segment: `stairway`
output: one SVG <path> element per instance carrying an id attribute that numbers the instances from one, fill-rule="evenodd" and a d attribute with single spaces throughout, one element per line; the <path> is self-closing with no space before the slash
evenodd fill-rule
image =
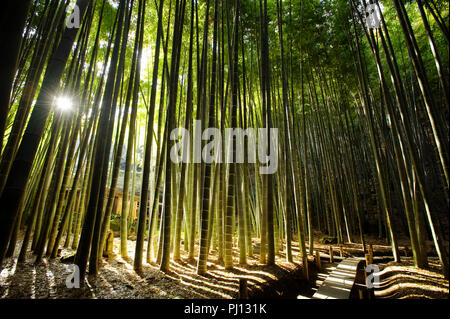
<path id="1" fill-rule="evenodd" d="M 317 281 L 320 285 L 312 298 L 315 299 L 349 299 L 352 288 L 354 284 L 358 268 L 358 265 L 361 261 L 361 259 L 355 258 L 346 258 L 335 267 L 329 267 L 329 271 L 326 276 L 322 276 L 323 280 L 320 282 L 321 278 L 319 276 Z"/>
<path id="2" fill-rule="evenodd" d="M 310 283 L 312 283 L 311 292 L 306 295 L 299 295 L 298 294 L 297 299 L 311 299 L 312 297 L 318 290 L 322 285 L 323 283 L 330 274 L 332 272 L 337 268 L 335 267 L 339 264 L 340 258 L 341 257 L 337 257 L 333 263 L 328 262 L 329 256 L 329 255 L 322 253 L 321 252 L 321 257 L 322 263 L 321 267 L 318 271 L 315 280 Z"/>
<path id="3" fill-rule="evenodd" d="M 323 283 L 329 276 L 331 272 L 333 272 L 338 264 L 339 263 L 336 262 L 332 263 L 327 263 L 324 265 L 322 267 L 319 271 L 317 275 L 317 277 L 314 283 L 312 290 L 314 290 L 314 292 L 317 292 L 320 287 L 321 287 Z"/>

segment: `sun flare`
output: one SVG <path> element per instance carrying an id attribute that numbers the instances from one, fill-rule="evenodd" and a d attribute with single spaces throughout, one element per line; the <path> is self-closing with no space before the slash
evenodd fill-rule
<path id="1" fill-rule="evenodd" d="M 57 98 L 56 103 L 57 108 L 62 111 L 68 111 L 72 109 L 73 105 L 71 99 L 67 97 L 62 96 Z"/>

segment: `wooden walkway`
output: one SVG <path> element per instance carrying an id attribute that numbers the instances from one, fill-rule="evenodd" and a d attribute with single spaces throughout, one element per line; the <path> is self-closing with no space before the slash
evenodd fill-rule
<path id="1" fill-rule="evenodd" d="M 361 262 L 361 259 L 355 258 L 347 258 L 340 262 L 337 266 L 327 277 L 312 298 L 315 299 L 349 299 L 350 295 L 356 276 L 359 262 Z"/>

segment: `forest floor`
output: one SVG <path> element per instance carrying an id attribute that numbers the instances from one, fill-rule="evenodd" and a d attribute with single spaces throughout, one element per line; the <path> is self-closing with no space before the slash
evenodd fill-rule
<path id="1" fill-rule="evenodd" d="M 233 251 L 234 270 L 225 272 L 223 264 L 217 263 L 217 251 L 212 250 L 208 263 L 208 273 L 205 277 L 196 274 L 197 257 L 190 261 L 182 248 L 182 257 L 180 262 L 171 261 L 171 271 L 167 273 L 161 272 L 155 260 L 150 264 L 143 262 L 143 273 L 137 274 L 133 269 L 133 261 L 135 241 L 128 240 L 128 251 L 130 258 L 122 259 L 119 254 L 120 238 L 114 238 L 114 256 L 104 260 L 97 277 L 87 277 L 87 285 L 79 289 L 66 287 L 66 280 L 71 273 L 67 265 L 58 259 L 43 259 L 42 264 L 34 265 L 34 255 L 29 253 L 24 264 L 17 264 L 17 256 L 20 249 L 22 235 L 17 242 L 15 257 L 6 260 L 0 275 L 0 298 L 12 299 L 23 298 L 49 299 L 58 298 L 119 299 L 204 298 L 222 298 L 229 299 L 238 298 L 239 281 L 242 277 L 247 279 L 250 298 L 295 298 L 299 294 L 310 297 L 314 293 L 313 286 L 317 271 L 312 257 L 309 257 L 310 282 L 304 278 L 299 260 L 299 249 L 297 243 L 293 242 L 294 263 L 287 262 L 283 251 L 276 256 L 276 266 L 267 266 L 258 262 L 259 242 L 254 242 L 254 257 L 248 257 L 248 265 L 239 265 L 239 253 L 235 244 Z M 422 271 L 412 267 L 411 257 L 403 258 L 402 264 L 380 264 L 382 269 L 381 286 L 376 292 L 376 298 L 448 298 L 448 283 L 439 272 L 439 265 L 434 261 L 430 262 L 430 269 Z M 391 251 L 384 241 L 372 238 L 367 241 L 373 244 L 374 256 L 380 256 L 380 262 L 384 262 L 381 256 L 392 256 Z M 355 256 L 362 257 L 361 244 L 348 244 L 343 245 L 345 257 Z M 319 249 L 324 262 L 328 258 L 329 244 L 319 244 L 319 234 L 314 249 Z M 65 256 L 75 253 L 70 249 L 62 249 L 60 256 Z M 339 245 L 333 245 L 334 255 L 339 259 Z"/>
<path id="2" fill-rule="evenodd" d="M 21 238 L 18 239 L 14 258 L 9 258 L 5 261 L 3 269 L 0 273 L 0 298 L 53 298 L 108 298 L 135 299 L 150 298 L 154 299 L 163 298 L 222 298 L 229 299 L 238 297 L 239 285 L 240 278 L 247 278 L 250 295 L 257 295 L 263 292 L 268 283 L 288 278 L 292 279 L 293 274 L 297 274 L 301 282 L 299 262 L 287 263 L 283 254 L 277 257 L 275 266 L 267 266 L 260 264 L 256 253 L 253 258 L 248 258 L 248 265 L 239 265 L 238 250 L 234 247 L 233 261 L 235 266 L 232 271 L 225 271 L 224 266 L 215 262 L 218 257 L 214 257 L 215 251 L 211 252 L 213 256 L 208 260 L 208 273 L 205 277 L 196 274 L 197 257 L 188 261 L 187 254 L 182 252 L 182 257 L 180 262 L 171 261 L 170 272 L 166 273 L 162 272 L 154 259 L 151 264 L 143 262 L 143 272 L 138 275 L 133 269 L 133 258 L 122 259 L 119 253 L 120 238 L 114 238 L 114 256 L 104 260 L 96 278 L 88 277 L 86 287 L 78 289 L 66 287 L 66 279 L 71 273 L 67 264 L 61 262 L 59 258 L 55 259 L 48 259 L 44 258 L 42 264 L 34 265 L 34 257 L 30 252 L 23 264 L 17 264 L 17 256 L 21 243 Z M 135 241 L 128 240 L 128 253 L 130 257 L 134 257 Z M 60 256 L 74 254 L 72 249 L 62 249 Z M 298 247 L 294 244 L 293 250 L 298 252 Z M 147 253 L 144 249 L 144 261 Z M 198 247 L 196 246 L 196 256 Z"/>
<path id="3" fill-rule="evenodd" d="M 378 264 L 381 271 L 377 273 L 380 277 L 380 284 L 374 284 L 374 294 L 376 299 L 445 299 L 449 297 L 449 281 L 444 279 L 443 275 L 440 272 L 440 266 L 437 258 L 429 258 L 429 269 L 419 269 L 413 266 L 413 262 L 412 258 L 405 258 L 400 263 L 392 262 L 385 264 Z"/>

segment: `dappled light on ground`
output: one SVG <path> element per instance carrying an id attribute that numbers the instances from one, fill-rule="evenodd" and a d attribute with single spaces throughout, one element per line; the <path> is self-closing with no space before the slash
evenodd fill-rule
<path id="1" fill-rule="evenodd" d="M 68 265 L 61 263 L 59 259 L 49 260 L 45 259 L 41 264 L 34 265 L 34 256 L 28 255 L 25 263 L 17 265 L 17 259 L 9 259 L 1 273 L 0 290 L 0 298 L 128 298 L 222 298 L 226 299 L 237 298 L 239 293 L 239 279 L 247 278 L 249 293 L 257 292 L 270 282 L 276 281 L 295 272 L 300 273 L 298 262 L 290 263 L 286 262 L 283 253 L 276 257 L 277 266 L 267 266 L 260 264 L 257 256 L 248 258 L 248 265 L 238 265 L 238 249 L 234 246 L 234 263 L 235 267 L 231 270 L 225 270 L 224 266 L 217 262 L 216 251 L 212 251 L 208 266 L 208 273 L 204 276 L 197 275 L 197 258 L 189 261 L 185 251 L 180 261 L 171 261 L 170 271 L 165 273 L 160 271 L 157 262 L 153 258 L 150 264 L 144 262 L 142 274 L 138 274 L 133 270 L 133 258 L 123 258 L 118 254 L 120 241 L 115 237 L 114 248 L 114 257 L 104 261 L 97 277 L 88 276 L 84 287 L 78 289 L 74 288 L 70 289 L 66 287 L 66 279 L 69 274 Z M 135 241 L 128 240 L 128 252 L 134 251 Z M 74 252 L 69 249 L 63 249 L 62 255 L 68 255 Z"/>
<path id="2" fill-rule="evenodd" d="M 445 279 L 443 275 L 437 271 L 439 268 L 437 259 L 429 260 L 430 269 L 419 269 L 414 267 L 411 258 L 405 258 L 401 264 L 391 262 L 384 266 L 382 270 L 377 273 L 380 277 L 380 283 L 374 283 L 375 291 L 375 297 L 380 299 L 385 298 L 410 299 L 424 298 L 428 299 L 443 298 L 448 298 L 449 294 L 449 281 Z"/>

